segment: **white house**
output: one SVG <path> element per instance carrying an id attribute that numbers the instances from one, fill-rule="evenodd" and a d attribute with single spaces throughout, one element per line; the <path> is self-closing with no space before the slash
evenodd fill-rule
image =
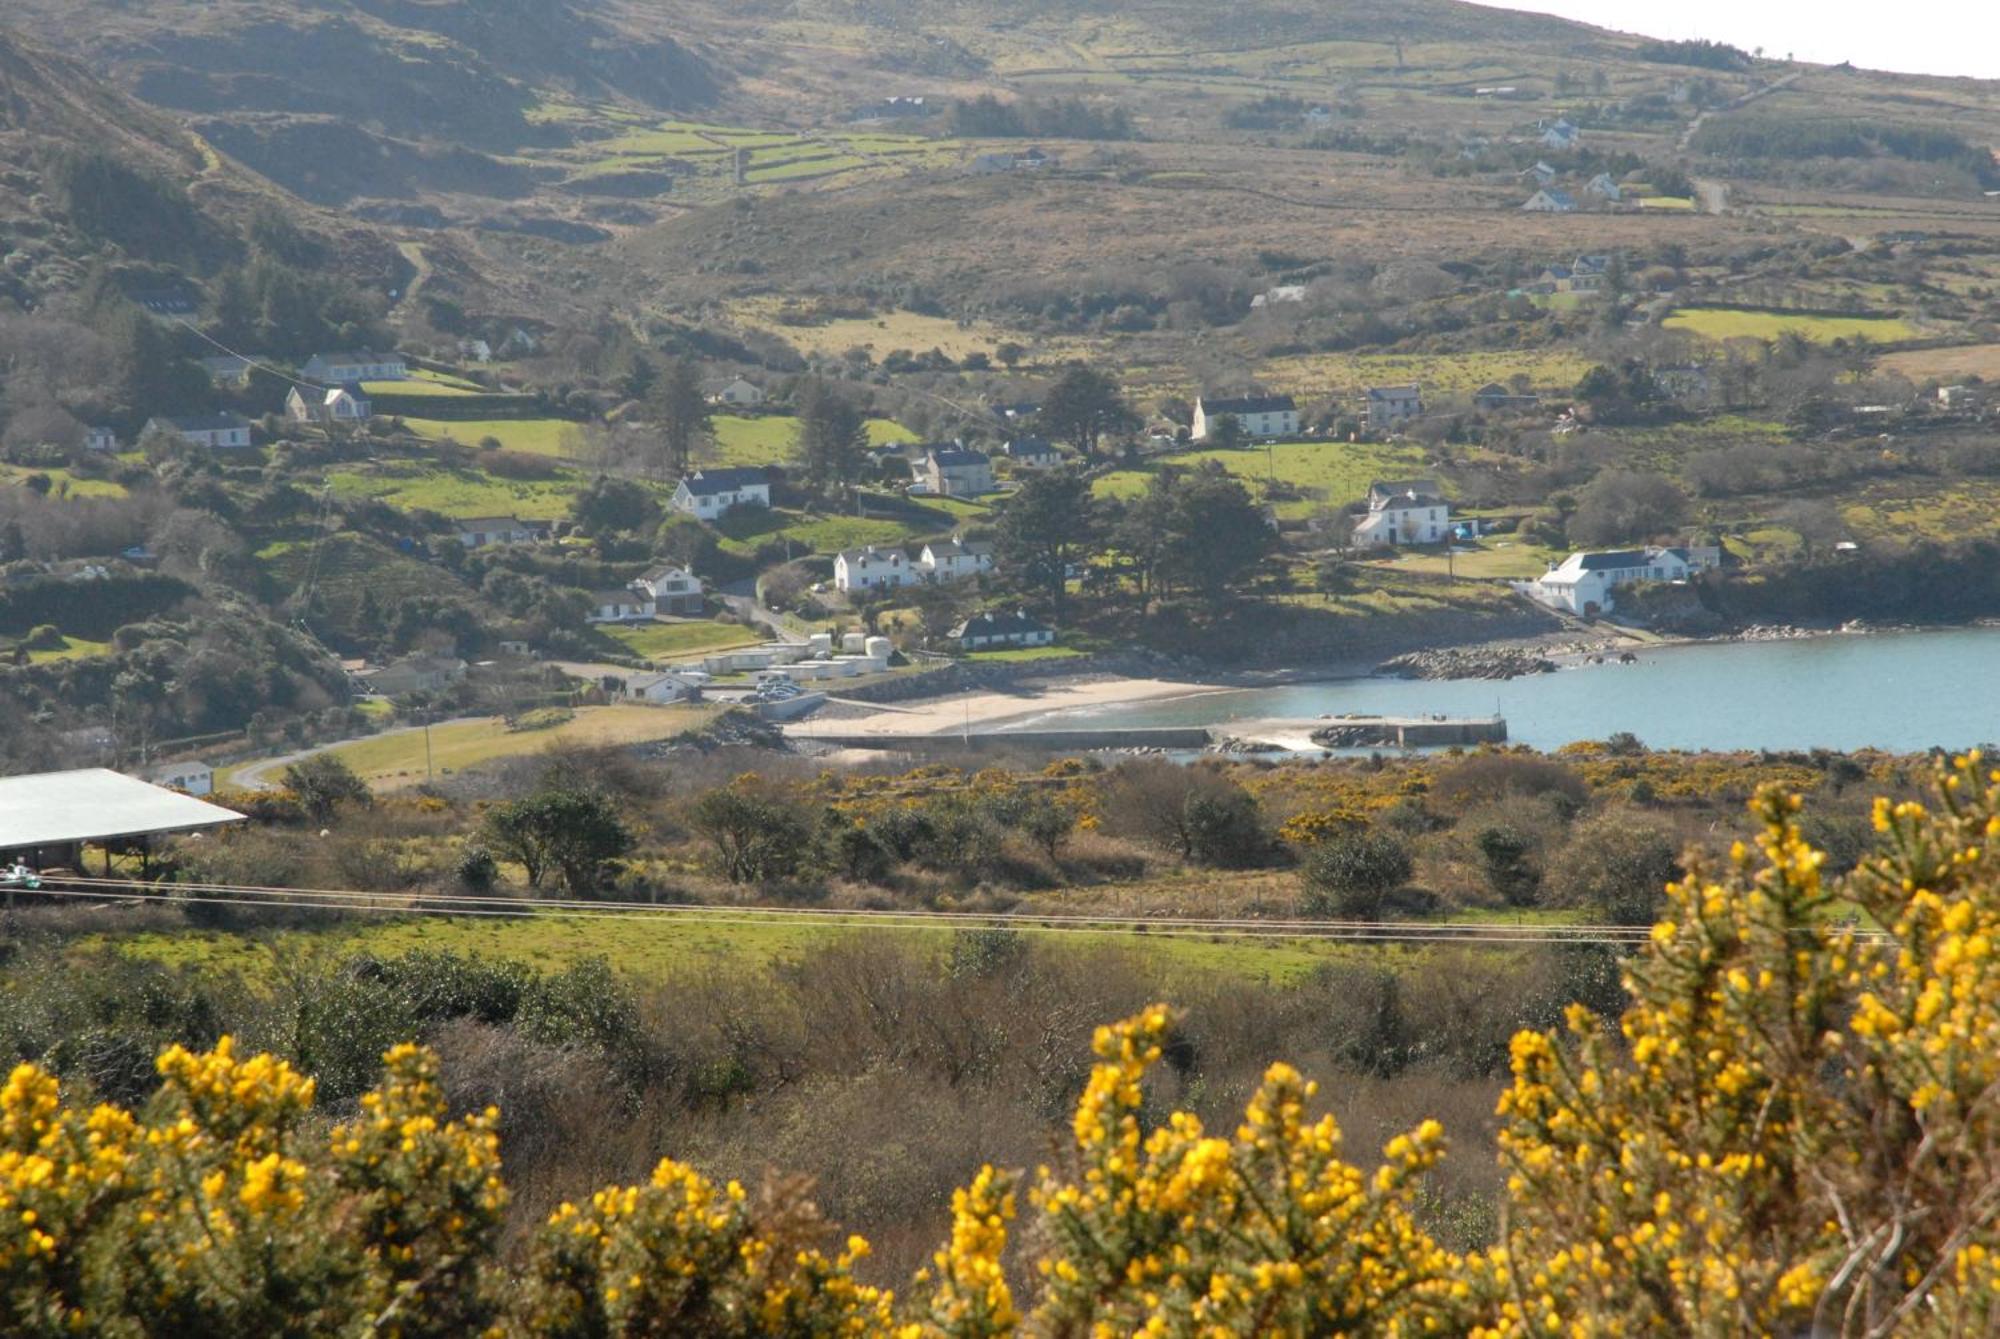
<path id="1" fill-rule="evenodd" d="M 1261 309 L 1283 303 L 1299 304 L 1306 300 L 1308 289 L 1306 285 L 1300 284 L 1275 286 L 1252 297 L 1250 305 L 1253 310 Z"/>
<path id="2" fill-rule="evenodd" d="M 1538 161 L 1519 175 L 1533 177 L 1539 186 L 1546 186 L 1555 180 L 1559 174 L 1555 168 L 1544 161 Z"/>
<path id="3" fill-rule="evenodd" d="M 842 551 L 836 556 L 834 568 L 836 589 L 842 591 L 892 589 L 915 581 L 918 572 L 901 548 L 870 545 L 863 548 Z"/>
<path id="4" fill-rule="evenodd" d="M 1575 148 L 1580 138 L 1580 129 L 1565 119 L 1559 119 L 1554 123 L 1544 127 L 1538 141 L 1545 147 L 1560 151 Z"/>
<path id="5" fill-rule="evenodd" d="M 1370 430 L 1383 431 L 1420 416 L 1423 410 L 1420 388 L 1414 385 L 1366 388 L 1363 395 L 1365 424 Z"/>
<path id="6" fill-rule="evenodd" d="M 547 526 L 543 523 L 527 522 L 511 516 L 466 518 L 455 521 L 456 537 L 463 546 L 470 549 L 496 544 L 512 544 L 531 543 L 547 535 Z"/>
<path id="7" fill-rule="evenodd" d="M 301 367 L 303 379 L 330 384 L 376 380 L 403 380 L 409 377 L 407 362 L 401 355 L 368 351 L 317 352 Z"/>
<path id="8" fill-rule="evenodd" d="M 965 497 L 981 495 L 995 491 L 991 463 L 986 453 L 959 446 L 933 448 L 928 451 L 922 464 L 920 477 L 930 495 Z"/>
<path id="9" fill-rule="evenodd" d="M 967 620 L 951 630 L 949 636 L 967 650 L 977 650 L 998 647 L 1022 647 L 1051 645 L 1055 639 L 1054 630 L 1023 612 L 982 613 Z"/>
<path id="10" fill-rule="evenodd" d="M 634 675 L 625 680 L 624 690 L 627 697 L 652 704 L 667 704 L 699 696 L 700 689 L 694 682 L 677 673 L 649 673 Z"/>
<path id="11" fill-rule="evenodd" d="M 992 568 L 994 561 L 992 545 L 980 542 L 965 543 L 955 538 L 948 541 L 934 541 L 925 545 L 916 565 L 917 572 L 926 579 L 937 582 L 949 582 L 975 576 Z"/>
<path id="12" fill-rule="evenodd" d="M 232 412 L 212 415 L 167 417 L 156 417 L 146 422 L 145 432 L 161 431 L 176 435 L 191 445 L 215 449 L 242 449 L 251 446 L 251 429 L 247 420 Z"/>
<path id="13" fill-rule="evenodd" d="M 151 769 L 144 778 L 156 785 L 183 791 L 197 797 L 210 795 L 214 790 L 212 766 L 197 760 L 160 764 Z"/>
<path id="14" fill-rule="evenodd" d="M 119 445 L 116 433 L 110 426 L 94 425 L 86 428 L 85 441 L 86 448 L 93 451 L 108 452 L 115 452 Z"/>
<path id="15" fill-rule="evenodd" d="M 704 589 L 702 581 L 686 568 L 669 564 L 647 571 L 631 583 L 632 589 L 649 597 L 654 601 L 656 613 L 690 616 L 705 612 Z"/>
<path id="16" fill-rule="evenodd" d="M 1375 482 L 1368 491 L 1368 515 L 1354 528 L 1353 542 L 1356 547 L 1369 548 L 1444 542 L 1451 532 L 1450 509 L 1437 483 L 1431 480 Z"/>
<path id="17" fill-rule="evenodd" d="M 1210 439 L 1218 420 L 1233 416 L 1247 437 L 1260 440 L 1297 436 L 1300 425 L 1299 414 L 1293 398 L 1287 394 L 1228 398 L 1201 397 L 1196 400 L 1191 428 L 1191 439 L 1198 441 Z"/>
<path id="18" fill-rule="evenodd" d="M 242 355 L 229 354 L 204 357 L 198 360 L 214 384 L 233 387 L 240 387 L 246 384 L 253 366 L 252 360 Z"/>
<path id="19" fill-rule="evenodd" d="M 1591 179 L 1585 188 L 1587 192 L 1612 203 L 1620 202 L 1622 198 L 1622 188 L 1609 174 L 1601 172 Z"/>
<path id="20" fill-rule="evenodd" d="M 1570 265 L 1551 265 L 1543 272 L 1542 281 L 1557 292 L 1569 292 L 1586 293 L 1602 291 L 1608 281 L 1611 268 L 1611 257 L 1604 255 L 1577 256 Z"/>
<path id="21" fill-rule="evenodd" d="M 651 596 L 628 588 L 621 590 L 599 590 L 590 593 L 590 610 L 586 620 L 593 623 L 617 623 L 647 620 L 655 615 L 655 606 Z"/>
<path id="22" fill-rule="evenodd" d="M 1523 211 L 1534 212 L 1568 213 L 1576 210 L 1577 206 L 1573 197 L 1567 191 L 1546 187 L 1537 191 L 1521 207 Z"/>
<path id="23" fill-rule="evenodd" d="M 674 509 L 707 520 L 715 519 L 737 506 L 771 507 L 770 488 L 767 472 L 759 467 L 735 467 L 695 471 L 681 479 L 671 500 Z"/>
<path id="24" fill-rule="evenodd" d="M 482 364 L 490 362 L 494 354 L 489 342 L 483 339 L 474 338 L 459 341 L 458 348 L 460 355 L 471 361 Z"/>
<path id="25" fill-rule="evenodd" d="M 716 392 L 713 398 L 716 403 L 731 406 L 754 407 L 763 405 L 768 397 L 762 388 L 742 378 L 731 381 Z"/>
<path id="26" fill-rule="evenodd" d="M 1712 547 L 1650 548 L 1572 553 L 1563 563 L 1532 584 L 1531 593 L 1545 603 L 1586 617 L 1606 613 L 1614 607 L 1613 591 L 1616 587 L 1640 583 L 1685 581 L 1692 573 L 1719 565 L 1720 552 Z"/>
<path id="27" fill-rule="evenodd" d="M 304 423 L 365 423 L 372 415 L 372 403 L 358 383 L 350 382 L 327 388 L 310 388 L 294 385 L 288 392 L 285 403 L 287 416 L 294 421 Z"/>

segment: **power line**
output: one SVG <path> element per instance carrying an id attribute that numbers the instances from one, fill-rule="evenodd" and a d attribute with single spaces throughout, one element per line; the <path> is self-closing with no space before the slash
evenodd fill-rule
<path id="1" fill-rule="evenodd" d="M 228 355 L 242 360 L 247 367 L 264 371 L 299 388 L 324 392 L 330 388 L 303 380 L 229 347 L 205 332 L 184 317 L 172 316 L 173 320 L 210 345 Z"/>

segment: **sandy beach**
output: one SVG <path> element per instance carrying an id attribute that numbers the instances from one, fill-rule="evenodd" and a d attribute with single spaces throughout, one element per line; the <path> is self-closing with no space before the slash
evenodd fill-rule
<path id="1" fill-rule="evenodd" d="M 942 733 L 989 728 L 999 722 L 1060 710 L 1168 699 L 1228 691 L 1226 687 L 1168 680 L 1092 677 L 1031 683 L 1003 691 L 979 690 L 896 704 L 881 704 L 865 714 L 825 713 L 785 726 L 787 736 L 808 740 L 818 731 L 847 735 L 868 734 L 900 735 Z"/>

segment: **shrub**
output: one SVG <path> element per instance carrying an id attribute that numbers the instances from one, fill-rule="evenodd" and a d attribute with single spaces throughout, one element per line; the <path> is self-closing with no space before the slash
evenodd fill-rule
<path id="1" fill-rule="evenodd" d="M 1380 917 L 1391 895 L 1408 883 L 1415 865 L 1408 847 L 1397 838 L 1382 832 L 1365 831 L 1339 834 L 1315 846 L 1308 857 L 1303 876 L 1302 906 L 1309 915 L 1366 920 Z"/>
<path id="2" fill-rule="evenodd" d="M 773 785 L 753 775 L 746 775 L 723 787 L 707 791 L 692 805 L 688 821 L 713 844 L 722 874 L 732 882 L 763 882 L 795 878 L 807 865 L 811 852 L 812 829 L 799 805 Z"/>
<path id="3" fill-rule="evenodd" d="M 1530 839 L 1515 829 L 1495 826 L 1482 829 L 1476 838 L 1483 860 L 1485 876 L 1493 891 L 1511 906 L 1529 906 L 1539 898 L 1542 873 L 1530 861 L 1533 844 Z"/>
<path id="4" fill-rule="evenodd" d="M 1589 910 L 1608 923 L 1629 925 L 1652 924 L 1668 883 L 1677 876 L 1677 850 L 1672 836 L 1628 810 L 1604 814 L 1580 826 L 1552 864 L 1551 892 L 1560 904 Z"/>
<path id="5" fill-rule="evenodd" d="M 1107 780 L 1104 805 L 1114 830 L 1136 836 L 1192 862 L 1230 867 L 1252 864 L 1268 850 L 1269 838 L 1263 827 L 1256 800 L 1239 784 L 1214 769 L 1195 765 L 1183 766 L 1159 758 L 1121 765 Z"/>
<path id="6" fill-rule="evenodd" d="M 372 799 L 368 786 L 345 761 L 330 753 L 318 753 L 289 765 L 281 776 L 284 788 L 296 797 L 309 820 L 318 824 L 328 823 L 342 805 L 366 805 Z"/>

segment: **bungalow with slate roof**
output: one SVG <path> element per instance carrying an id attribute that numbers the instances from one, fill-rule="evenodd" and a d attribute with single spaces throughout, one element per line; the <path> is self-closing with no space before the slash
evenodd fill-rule
<path id="1" fill-rule="evenodd" d="M 1420 389 L 1416 385 L 1366 388 L 1363 395 L 1365 424 L 1371 431 L 1385 431 L 1422 414 L 1423 407 Z"/>
<path id="2" fill-rule="evenodd" d="M 1356 547 L 1368 548 L 1443 542 L 1450 534 L 1450 509 L 1438 484 L 1432 480 L 1373 482 L 1367 498 L 1368 514 L 1354 529 L 1353 542 Z"/>
<path id="3" fill-rule="evenodd" d="M 1560 151 L 1567 150 L 1575 147 L 1580 139 L 1580 129 L 1565 119 L 1558 119 L 1556 122 L 1543 128 L 1539 141 L 1544 147 Z"/>
<path id="4" fill-rule="evenodd" d="M 495 544 L 512 544 L 531 543 L 547 536 L 548 530 L 546 523 L 524 521 L 511 516 L 466 518 L 455 521 L 456 534 L 459 541 L 465 548 L 474 549 Z"/>
<path id="5" fill-rule="evenodd" d="M 1209 440 L 1219 419 L 1232 416 L 1250 439 L 1262 440 L 1296 436 L 1301 426 L 1295 400 L 1290 395 L 1265 395 L 1229 398 L 1199 397 L 1195 405 L 1191 428 L 1191 439 L 1197 441 Z"/>
<path id="6" fill-rule="evenodd" d="M 588 623 L 623 623 L 651 619 L 656 611 L 653 598 L 639 591 L 628 588 L 619 590 L 600 590 L 589 592 L 590 608 L 586 616 Z"/>
<path id="7" fill-rule="evenodd" d="M 1018 468 L 1033 469 L 1054 468 L 1062 463 L 1063 456 L 1051 443 L 1041 437 L 1023 437 L 1009 440 L 1003 448 L 1004 456 Z"/>
<path id="8" fill-rule="evenodd" d="M 213 415 L 157 417 L 148 420 L 143 431 L 147 434 L 157 430 L 175 435 L 191 445 L 215 449 L 243 449 L 251 446 L 251 429 L 248 421 L 235 413 L 222 413 Z"/>
<path id="9" fill-rule="evenodd" d="M 198 360 L 213 382 L 219 385 L 240 387 L 246 384 L 253 365 L 252 360 L 244 356 L 231 354 L 205 357 Z"/>
<path id="10" fill-rule="evenodd" d="M 1588 193 L 1595 195 L 1612 204 L 1622 201 L 1622 188 L 1609 174 L 1601 172 L 1591 179 L 1585 188 Z"/>
<path id="11" fill-rule="evenodd" d="M 916 572 L 901 547 L 868 545 L 862 548 L 843 551 L 836 555 L 834 570 L 834 586 L 841 591 L 894 589 L 916 580 Z"/>
<path id="12" fill-rule="evenodd" d="M 631 583 L 632 588 L 650 597 L 654 601 L 656 613 L 689 616 L 699 615 L 705 612 L 704 586 L 701 580 L 686 568 L 670 564 L 647 571 Z"/>
<path id="13" fill-rule="evenodd" d="M 723 386 L 712 396 L 715 403 L 732 406 L 753 407 L 764 405 L 767 397 L 764 389 L 745 379 L 737 378 Z"/>
<path id="14" fill-rule="evenodd" d="M 301 367 L 303 379 L 332 385 L 373 380 L 403 380 L 409 378 L 408 363 L 401 355 L 368 351 L 317 352 Z"/>
<path id="15" fill-rule="evenodd" d="M 357 381 L 344 384 L 328 388 L 293 386 L 288 392 L 285 403 L 287 416 L 294 421 L 305 423 L 365 423 L 372 415 L 372 403 Z"/>
<path id="16" fill-rule="evenodd" d="M 979 614 L 952 628 L 948 635 L 968 651 L 1006 647 L 1050 646 L 1056 638 L 1053 629 L 1020 611 Z"/>
<path id="17" fill-rule="evenodd" d="M 1537 191 L 1521 207 L 1523 211 L 1562 213 L 1574 212 L 1577 207 L 1575 200 L 1568 192 L 1559 189 L 1545 188 Z"/>
<path id="18" fill-rule="evenodd" d="M 769 508 L 771 504 L 768 472 L 762 467 L 734 467 L 694 471 L 680 480 L 670 503 L 675 510 L 706 520 L 716 519 L 735 507 L 741 506 Z"/>
<path id="19" fill-rule="evenodd" d="M 651 704 L 667 704 L 700 696 L 700 688 L 695 681 L 673 672 L 655 672 L 632 675 L 624 680 L 624 693 L 628 697 Z"/>
<path id="20" fill-rule="evenodd" d="M 995 491 L 991 462 L 985 453 L 967 448 L 955 446 L 930 449 L 921 467 L 921 478 L 929 494 L 936 496 L 970 497 Z"/>
<path id="21" fill-rule="evenodd" d="M 916 566 L 918 574 L 934 582 L 949 582 L 975 576 L 992 568 L 995 562 L 993 545 L 981 542 L 963 542 L 955 537 L 947 541 L 933 541 L 924 546 Z"/>
<path id="22" fill-rule="evenodd" d="M 1537 161 L 1534 165 L 1520 173 L 1521 176 L 1532 176 L 1538 185 L 1545 186 L 1554 181 L 1559 174 L 1555 168 L 1544 161 Z"/>
<path id="23" fill-rule="evenodd" d="M 359 674 L 355 677 L 368 691 L 391 699 L 419 693 L 434 693 L 464 678 L 468 668 L 465 661 L 454 656 L 417 655 L 404 658 L 379 669 Z"/>
<path id="24" fill-rule="evenodd" d="M 1608 613 L 1614 606 L 1614 588 L 1638 583 L 1686 581 L 1691 573 L 1718 566 L 1721 554 L 1713 547 L 1649 547 L 1638 549 L 1573 553 L 1530 586 L 1530 593 L 1546 604 L 1588 617 Z"/>
<path id="25" fill-rule="evenodd" d="M 115 430 L 106 425 L 94 425 L 86 428 L 85 445 L 88 450 L 104 452 L 115 452 L 120 445 Z"/>

